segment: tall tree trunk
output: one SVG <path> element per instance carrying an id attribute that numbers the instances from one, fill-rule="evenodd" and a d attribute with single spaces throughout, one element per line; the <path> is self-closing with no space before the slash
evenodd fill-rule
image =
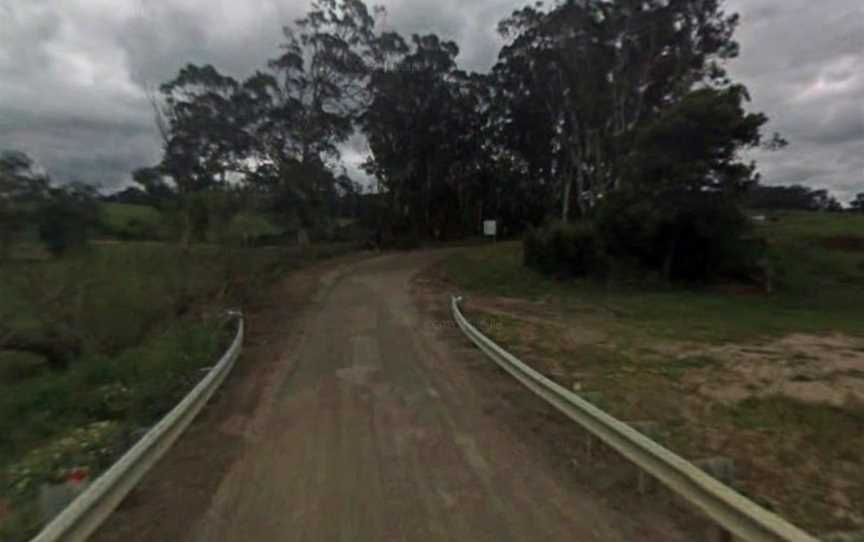
<path id="1" fill-rule="evenodd" d="M 677 250 L 677 238 L 673 238 L 666 255 L 663 267 L 663 272 L 664 278 L 667 282 L 671 282 L 672 274 L 673 267 L 676 256 Z"/>
<path id="2" fill-rule="evenodd" d="M 424 235 L 429 235 L 432 230 L 431 210 L 432 194 L 432 172 L 428 160 L 424 160 L 425 178 L 425 191 L 424 204 L 423 204 L 425 220 L 424 231 Z"/>
<path id="3" fill-rule="evenodd" d="M 191 245 L 192 239 L 192 225 L 191 210 L 184 206 L 181 212 L 182 220 L 181 245 L 184 249 L 188 249 Z"/>
<path id="4" fill-rule="evenodd" d="M 591 202 L 586 199 L 586 194 L 593 194 L 593 191 L 589 191 L 588 184 L 586 180 L 586 172 L 580 167 L 579 167 L 576 174 L 577 180 L 576 186 L 578 191 L 577 198 L 577 202 L 581 216 L 586 217 L 590 208 Z"/>
<path id="5" fill-rule="evenodd" d="M 562 222 L 568 223 L 569 219 L 570 205 L 570 200 L 572 185 L 572 179 L 571 175 L 566 175 L 562 201 Z"/>
<path id="6" fill-rule="evenodd" d="M 0 264 L 2 264 L 10 257 L 12 242 L 12 237 L 11 232 L 8 231 L 8 226 L 4 226 L 0 231 Z"/>

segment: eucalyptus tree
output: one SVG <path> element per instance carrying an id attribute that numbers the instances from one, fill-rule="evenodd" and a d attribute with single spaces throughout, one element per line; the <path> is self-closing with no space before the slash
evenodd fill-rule
<path id="1" fill-rule="evenodd" d="M 850 210 L 854 212 L 864 213 L 864 193 L 858 193 L 855 197 L 850 203 Z"/>
<path id="2" fill-rule="evenodd" d="M 412 36 L 410 43 L 390 32 L 377 41 L 375 52 L 378 62 L 369 83 L 371 100 L 362 120 L 363 131 L 369 143 L 371 155 L 365 166 L 368 172 L 377 177 L 388 198 L 395 227 L 418 236 L 444 236 L 460 233 L 473 218 L 467 215 L 472 195 L 471 184 L 477 180 L 482 163 L 478 158 L 482 156 L 483 104 L 482 93 L 486 91 L 487 81 L 479 76 L 467 74 L 457 69 L 456 60 L 459 50 L 455 42 L 443 40 L 433 34 Z"/>
<path id="3" fill-rule="evenodd" d="M 609 2 L 569 0 L 545 12 L 540 6 L 519 9 L 499 25 L 499 32 L 509 40 L 502 49 L 495 71 L 501 85 L 509 124 L 521 127 L 521 132 L 512 136 L 513 149 L 523 155 L 540 181 L 548 184 L 559 200 L 562 219 L 568 219 L 573 197 L 583 214 L 607 191 L 619 188 L 622 181 L 619 168 L 640 126 L 698 86 L 722 86 L 729 83 L 722 62 L 737 55 L 737 44 L 731 39 L 738 17 L 723 13 L 719 0 L 625 0 Z"/>
<path id="4" fill-rule="evenodd" d="M 36 171 L 34 161 L 24 152 L 7 150 L 0 153 L 0 262 L 6 259 L 10 248 L 16 236 L 20 234 L 26 227 L 33 214 L 34 205 L 45 198 L 49 192 L 48 177 Z"/>
<path id="5" fill-rule="evenodd" d="M 132 171 L 132 181 L 141 187 L 138 189 L 143 191 L 145 199 L 148 203 L 154 206 L 159 207 L 163 205 L 168 201 L 174 198 L 175 193 L 171 186 L 170 187 L 166 181 L 162 166 L 153 166 L 149 167 L 141 167 Z"/>
<path id="6" fill-rule="evenodd" d="M 165 105 L 162 109 L 166 118 L 166 134 L 161 169 L 173 178 L 179 193 L 184 194 L 213 188 L 225 183 L 229 173 L 242 171 L 241 162 L 249 146 L 249 140 L 244 135 L 242 120 L 243 116 L 238 106 L 241 87 L 235 79 L 221 73 L 211 65 L 201 66 L 190 64 L 181 69 L 174 79 L 165 83 L 161 87 Z"/>
<path id="7" fill-rule="evenodd" d="M 280 47 L 280 54 L 268 63 L 269 71 L 256 73 L 244 82 L 248 133 L 254 142 L 250 180 L 273 191 L 277 196 L 277 205 L 298 210 L 300 222 L 308 227 L 322 214 L 324 202 L 333 198 L 339 187 L 333 168 L 339 156 L 339 144 L 344 143 L 353 132 L 358 118 L 366 103 L 365 95 L 375 23 L 374 15 L 361 0 L 317 0 L 306 16 L 283 28 L 284 41 Z"/>
<path id="8" fill-rule="evenodd" d="M 335 168 L 339 155 L 339 147 L 354 131 L 357 119 L 364 106 L 375 19 L 361 0 L 316 0 L 306 15 L 283 29 L 284 39 L 279 54 L 266 66 L 241 82 L 221 73 L 213 66 L 188 65 L 172 80 L 162 85 L 162 104 L 157 107 L 164 140 L 164 156 L 158 170 L 173 179 L 179 194 L 193 193 L 239 183 L 254 191 L 268 195 L 271 202 L 286 219 L 307 227 L 326 214 L 325 203 L 332 200 L 341 188 Z"/>

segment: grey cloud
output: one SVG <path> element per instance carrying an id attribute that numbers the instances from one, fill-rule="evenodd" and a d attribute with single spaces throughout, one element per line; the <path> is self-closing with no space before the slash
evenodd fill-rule
<path id="1" fill-rule="evenodd" d="M 63 172 L 60 181 L 78 180 L 110 188 L 118 187 L 129 183 L 131 170 L 135 167 L 155 163 L 158 159 L 158 146 L 153 146 L 154 135 L 144 127 L 134 130 L 116 130 L 108 126 L 113 138 L 107 139 L 103 136 L 106 128 L 98 126 L 70 128 L 62 123 L 51 127 L 41 126 L 37 129 L 19 131 L 14 140 L 13 148 L 37 149 L 34 156 L 49 172 L 54 179 L 58 180 L 57 172 Z"/>
<path id="2" fill-rule="evenodd" d="M 160 144 L 146 92 L 174 75 L 187 62 L 212 63 L 232 75 L 244 76 L 259 68 L 277 51 L 282 26 L 301 13 L 301 2 L 267 2 L 251 3 L 222 1 L 184 0 L 170 3 L 145 0 L 116 0 L 100 7 L 95 0 L 72 0 L 60 7 L 44 1 L 19 2 L 0 0 L 0 15 L 4 16 L 4 29 L 0 36 L 0 147 L 26 150 L 60 182 L 76 179 L 101 183 L 110 189 L 128 183 L 131 169 L 158 161 Z"/>
<path id="3" fill-rule="evenodd" d="M 277 55 L 282 36 L 281 28 L 303 14 L 303 1 L 259 0 L 255 2 L 219 2 L 215 4 L 202 0 L 180 5 L 153 2 L 137 16 L 126 22 L 118 36 L 118 45 L 123 48 L 129 58 L 131 77 L 139 84 L 157 85 L 175 75 L 179 69 L 187 63 L 212 64 L 224 72 L 236 77 L 244 77 L 259 69 L 265 68 L 268 59 Z M 202 12 L 210 14 L 202 18 Z"/>
<path id="4" fill-rule="evenodd" d="M 382 3 L 389 10 L 385 24 L 405 35 L 418 34 L 433 32 L 445 38 L 456 41 L 460 48 L 460 54 L 457 60 L 461 68 L 476 71 L 488 71 L 496 59 L 500 43 L 497 37 L 496 29 L 498 22 L 520 6 L 528 3 L 517 0 L 488 0 L 469 2 L 457 0 L 442 0 L 434 2 L 420 2 L 416 0 L 391 0 Z"/>
<path id="5" fill-rule="evenodd" d="M 128 182 L 131 169 L 158 161 L 159 144 L 145 90 L 173 77 L 185 63 L 210 63 L 238 78 L 262 68 L 277 53 L 283 25 L 302 15 L 308 5 L 306 0 L 67 0 L 0 0 L 0 18 L 5 22 L 0 35 L 0 148 L 19 148 L 32 154 L 59 180 L 79 178 L 117 187 Z M 864 188 L 864 5 L 858 0 L 728 0 L 727 12 L 740 11 L 742 18 L 737 38 L 742 48 L 741 57 L 730 64 L 731 74 L 751 89 L 753 110 L 764 111 L 772 118 L 769 130 L 778 130 L 792 142 L 788 148 L 776 153 L 755 152 L 766 183 L 798 183 L 830 188 L 846 199 Z M 467 70 L 486 71 L 493 65 L 501 43 L 495 31 L 497 22 L 528 1 L 510 0 L 435 0 L 384 0 L 388 13 L 384 25 L 405 35 L 433 32 L 460 44 L 459 65 Z M 368 152 L 362 137 L 355 136 L 343 146 L 343 161 L 350 176 L 370 182 L 359 167 Z"/>
<path id="6" fill-rule="evenodd" d="M 836 110 L 829 115 L 826 122 L 811 132 L 801 132 L 800 141 L 824 144 L 839 144 L 852 141 L 858 142 L 859 147 L 864 153 L 864 143 L 860 143 L 864 129 L 864 116 L 860 115 L 860 108 L 850 108 L 846 110 Z"/>
<path id="7" fill-rule="evenodd" d="M 362 134 L 356 133 L 349 138 L 349 139 L 345 144 L 343 148 L 343 152 L 345 151 L 352 152 L 358 155 L 361 155 L 366 153 L 368 149 L 368 145 L 365 138 Z"/>
<path id="8" fill-rule="evenodd" d="M 751 109 L 764 112 L 772 119 L 767 129 L 778 131 L 790 140 L 789 148 L 773 153 L 755 153 L 766 184 L 802 184 L 833 190 L 841 199 L 848 200 L 858 192 L 864 192 L 864 5 L 854 0 L 833 0 L 822 2 L 803 0 L 736 0 L 728 2 L 730 11 L 739 11 L 743 17 L 736 38 L 741 45 L 741 56 L 729 65 L 733 78 L 747 84 L 752 97 Z"/>
<path id="9" fill-rule="evenodd" d="M 776 152 L 759 151 L 753 154 L 760 164 L 764 183 L 769 184 L 800 184 L 831 191 L 842 200 L 852 199 L 857 193 L 864 192 L 864 155 L 861 151 L 861 144 L 855 140 L 831 145 L 808 145 L 792 142 L 787 149 Z"/>

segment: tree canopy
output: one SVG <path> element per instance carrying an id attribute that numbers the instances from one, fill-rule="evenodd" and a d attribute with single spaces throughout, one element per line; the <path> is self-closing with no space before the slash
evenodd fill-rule
<path id="1" fill-rule="evenodd" d="M 745 148 L 783 144 L 779 139 L 763 142 L 764 114 L 747 112 L 748 90 L 730 79 L 723 65 L 739 53 L 733 36 L 739 17 L 724 12 L 721 0 L 623 0 L 615 2 L 565 0 L 546 7 L 539 4 L 519 8 L 497 25 L 504 42 L 492 71 L 482 74 L 465 72 L 458 67 L 459 44 L 432 34 L 404 36 L 378 24 L 383 7 L 368 8 L 361 0 L 315 0 L 306 15 L 284 28 L 282 44 L 265 65 L 241 81 L 221 73 L 216 67 L 189 65 L 162 86 L 158 109 L 164 130 L 164 156 L 158 167 L 138 170 L 135 178 L 148 194 L 164 193 L 166 188 L 180 195 L 242 186 L 288 223 L 307 228 L 330 221 L 358 189 L 339 162 L 341 147 L 352 137 L 368 146 L 368 158 L 363 166 L 380 194 L 376 227 L 394 235 L 445 239 L 476 233 L 483 219 L 496 218 L 510 234 L 555 217 L 565 220 L 589 219 L 618 193 L 629 193 L 651 202 L 674 190 L 680 200 L 716 197 L 735 204 L 759 181 L 756 166 L 739 158 Z"/>

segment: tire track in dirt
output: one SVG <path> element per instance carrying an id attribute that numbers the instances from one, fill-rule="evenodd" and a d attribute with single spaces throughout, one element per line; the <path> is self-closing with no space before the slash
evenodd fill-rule
<path id="1" fill-rule="evenodd" d="M 178 528 L 178 514 L 152 522 L 144 535 L 120 536 L 119 518 L 111 521 L 98 539 L 137 542 L 142 540 L 245 541 L 373 541 L 388 540 L 529 541 L 630 541 L 646 531 L 623 513 L 608 509 L 559 475 L 559 471 L 533 442 L 512 431 L 496 411 L 494 392 L 479 388 L 468 372 L 464 339 L 436 328 L 433 314 L 417 309 L 410 282 L 415 273 L 441 259 L 447 252 L 429 251 L 388 255 L 340 267 L 317 277 L 320 289 L 306 288 L 307 309 L 294 322 L 298 340 L 279 337 L 280 324 L 272 323 L 275 339 L 269 349 L 249 353 L 270 360 L 264 377 L 249 370 L 240 376 L 258 384 L 235 383 L 247 396 L 257 393 L 257 406 L 241 416 L 227 411 L 231 423 L 208 427 L 221 438 L 203 442 L 213 448 L 199 451 L 199 458 L 219 453 L 218 444 L 227 432 L 243 435 L 219 470 L 185 477 L 182 485 L 200 484 L 212 493 L 205 506 L 188 507 Z M 150 492 L 125 517 L 136 523 L 157 507 L 183 510 L 188 493 L 182 487 L 177 491 Z M 156 480 L 171 475 L 171 459 L 153 471 Z"/>

